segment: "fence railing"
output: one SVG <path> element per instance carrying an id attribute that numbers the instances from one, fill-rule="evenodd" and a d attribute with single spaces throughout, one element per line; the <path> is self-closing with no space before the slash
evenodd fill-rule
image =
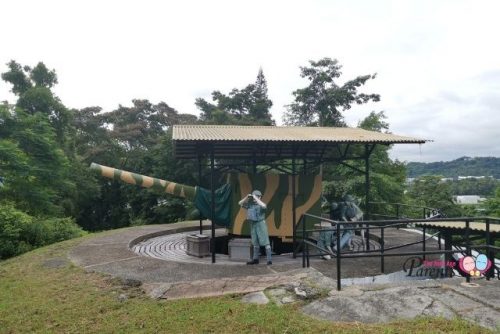
<path id="1" fill-rule="evenodd" d="M 440 209 L 431 207 L 423 206 L 418 206 L 409 204 L 401 203 L 375 202 L 369 202 L 369 206 L 370 218 L 374 220 L 385 219 L 395 219 L 408 218 L 406 219 L 417 218 L 415 219 L 421 218 L 426 219 L 430 217 L 437 216 L 443 217 L 444 215 Z M 384 208 L 384 213 L 378 213 L 378 208 Z"/>
<path id="2" fill-rule="evenodd" d="M 499 273 L 499 269 L 495 264 L 495 254 L 500 251 L 500 247 L 494 245 L 497 232 L 491 232 L 491 226 L 500 224 L 500 218 L 483 217 L 440 218 L 375 220 L 353 222 L 337 221 L 305 213 L 301 216 L 299 222 L 296 226 L 296 234 L 297 240 L 302 246 L 302 267 L 309 267 L 311 257 L 315 256 L 332 255 L 336 262 L 337 290 L 341 290 L 341 283 L 342 261 L 346 259 L 380 257 L 380 272 L 385 274 L 385 258 L 390 257 L 413 256 L 421 255 L 424 260 L 426 255 L 443 254 L 446 259 L 451 259 L 452 254 L 461 253 L 467 256 L 471 256 L 473 250 L 484 250 L 492 265 L 485 274 L 487 280 L 493 277 L 495 272 Z M 360 251 L 343 252 L 339 247 L 332 253 L 328 250 L 318 246 L 317 242 L 312 235 L 331 231 L 335 232 L 336 245 L 340 246 L 341 233 L 349 230 L 354 231 L 365 230 L 367 245 L 372 231 L 380 231 L 379 249 L 372 249 L 367 248 Z M 385 248 L 385 230 L 406 227 L 414 228 L 418 225 L 422 226 L 422 239 L 418 241 Z M 459 244 L 457 240 L 454 245 L 449 234 L 445 234 L 445 246 L 442 250 L 441 243 L 442 234 L 440 227 L 433 226 L 432 230 L 438 231 L 429 237 L 426 232 L 427 227 L 424 223 L 439 223 L 444 226 L 456 224 L 458 222 L 464 223 L 464 237 Z M 395 252 L 395 250 L 422 243 L 422 249 L 418 251 Z M 427 250 L 428 241 L 438 235 L 438 250 Z M 478 229 L 471 230 L 470 222 L 481 222 L 485 224 L 485 230 L 478 233 Z M 311 228 L 317 222 L 326 222 L 331 224 L 332 228 Z M 470 282 L 471 274 L 465 273 L 466 281 Z M 473 244 L 472 241 L 477 241 L 485 239 L 482 244 Z M 310 248 L 315 250 L 317 254 L 311 255 Z M 476 234 L 475 238 L 470 237 L 472 231 Z"/>

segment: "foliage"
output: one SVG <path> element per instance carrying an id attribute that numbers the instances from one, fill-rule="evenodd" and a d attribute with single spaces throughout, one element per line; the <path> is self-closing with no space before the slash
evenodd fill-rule
<path id="1" fill-rule="evenodd" d="M 392 161 L 389 157 L 388 152 L 390 147 L 377 144 L 370 156 L 370 202 L 382 202 L 395 203 L 403 201 L 405 174 L 405 169 L 403 164 L 398 161 Z M 346 194 L 352 194 L 361 199 L 364 204 L 366 211 L 365 194 L 365 176 L 357 171 L 343 165 L 325 166 L 324 171 L 324 192 L 330 201 L 341 199 Z M 367 117 L 358 124 L 358 127 L 368 130 L 382 132 L 387 132 L 389 128 L 389 124 L 385 121 L 386 117 L 383 112 L 371 112 Z M 354 160 L 349 162 L 349 165 L 363 171 L 365 168 L 364 161 Z M 364 155 L 364 147 L 354 147 L 351 152 L 353 155 Z"/>
<path id="2" fill-rule="evenodd" d="M 496 188 L 495 195 L 496 196 L 487 199 L 487 200 L 480 205 L 480 208 L 484 210 L 485 215 L 487 215 L 495 217 L 500 218 L 500 186 Z"/>
<path id="3" fill-rule="evenodd" d="M 307 87 L 294 91 L 295 101 L 288 106 L 284 118 L 285 123 L 291 125 L 320 126 L 334 126 L 341 127 L 345 126 L 344 118 L 342 112 L 351 108 L 353 104 L 362 104 L 371 101 L 379 101 L 381 97 L 377 94 L 368 94 L 357 92 L 367 81 L 376 77 L 376 74 L 359 76 L 340 85 L 337 79 L 342 75 L 341 66 L 336 59 L 324 58 L 317 61 L 310 61 L 310 67 L 301 67 L 301 77 L 310 81 Z"/>
<path id="4" fill-rule="evenodd" d="M 173 158 L 171 136 L 167 131 L 173 124 L 195 124 L 196 116 L 186 114 L 180 114 L 165 103 L 153 104 L 146 100 L 133 100 L 132 107 L 120 106 L 112 112 L 104 113 L 97 107 L 75 110 L 76 146 L 77 153 L 87 165 L 94 162 L 178 182 L 192 184 L 193 180 L 183 178 L 183 173 L 189 175 L 195 172 L 194 165 L 181 161 L 177 161 Z M 165 195 L 100 178 L 96 180 L 98 186 L 91 198 L 81 205 L 77 218 L 80 225 L 89 230 L 100 230 L 128 226 L 132 223 L 143 224 L 175 222 L 185 216 L 185 201 Z"/>
<path id="5" fill-rule="evenodd" d="M 448 183 L 441 181 L 440 176 L 424 176 L 414 180 L 409 186 L 407 194 L 408 203 L 417 206 L 421 206 L 439 209 L 440 210 L 449 217 L 453 217 L 462 216 L 462 212 L 459 205 L 454 204 L 450 186 Z"/>
<path id="6" fill-rule="evenodd" d="M 476 178 L 456 180 L 449 181 L 453 195 L 472 195 L 489 196 L 493 196 L 496 188 L 500 186 L 500 180 L 489 177 L 477 179 Z"/>
<path id="7" fill-rule="evenodd" d="M 425 175 L 442 175 L 443 177 L 456 178 L 459 176 L 491 176 L 496 179 L 500 179 L 500 158 L 490 157 L 477 157 L 473 158 L 467 157 L 462 157 L 453 161 L 443 162 L 422 163 L 416 162 L 407 163 L 408 177 L 413 178 Z"/>
<path id="8" fill-rule="evenodd" d="M 16 106 L 32 116 L 38 113 L 42 113 L 50 123 L 56 133 L 58 143 L 62 145 L 65 150 L 69 150 L 68 143 L 66 143 L 70 129 L 72 114 L 60 101 L 52 92 L 51 89 L 57 82 L 57 76 L 54 70 L 48 70 L 46 66 L 40 62 L 33 69 L 26 65 L 24 67 L 12 60 L 8 65 L 9 71 L 2 74 L 2 79 L 12 84 L 12 92 L 18 96 Z"/>
<path id="9" fill-rule="evenodd" d="M 43 219 L 31 216 L 17 209 L 11 203 L 2 203 L 0 206 L 0 259 L 3 259 L 21 254 L 34 248 L 77 237 L 82 236 L 83 232 L 75 223 L 71 218 L 49 218 Z"/>
<path id="10" fill-rule="evenodd" d="M 212 99 L 216 104 L 208 102 L 201 98 L 196 99 L 195 105 L 201 110 L 200 120 L 207 124 L 220 124 L 255 125 L 274 125 L 270 111 L 273 102 L 268 98 L 267 82 L 264 76 L 262 69 L 260 69 L 255 83 L 251 84 L 240 90 L 235 88 L 227 95 L 217 91 L 212 91 Z"/>
<path id="11" fill-rule="evenodd" d="M 30 245 L 26 242 L 26 232 L 32 224 L 32 217 L 25 213 L 16 209 L 11 204 L 2 204 L 0 207 L 0 259 L 4 259 L 10 257 L 23 253 L 31 249 Z"/>
<path id="12" fill-rule="evenodd" d="M 70 163 L 64 152 L 57 143 L 55 132 L 44 115 L 40 113 L 29 114 L 18 108 L 12 113 L 7 106 L 3 104 L 0 108 L 0 166 L 1 176 L 5 178 L 4 187 L 0 189 L 3 198 L 15 202 L 17 207 L 31 214 L 45 214 L 60 215 L 64 213 L 63 201 L 74 189 L 75 185 L 70 179 Z"/>

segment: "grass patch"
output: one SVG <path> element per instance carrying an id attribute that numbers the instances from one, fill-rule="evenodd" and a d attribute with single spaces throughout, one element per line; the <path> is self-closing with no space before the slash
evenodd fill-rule
<path id="1" fill-rule="evenodd" d="M 0 262 L 0 333 L 135 333 L 139 332 L 156 333 L 337 333 L 489 333 L 489 331 L 460 319 L 450 320 L 431 318 L 421 318 L 409 321 L 400 321 L 387 324 L 368 325 L 355 323 L 332 323 L 313 319 L 300 313 L 300 304 L 279 307 L 273 304 L 265 305 L 248 305 L 240 302 L 241 296 L 225 296 L 221 297 L 172 301 L 157 301 L 144 296 L 139 288 L 123 286 L 120 281 L 97 273 L 89 273 L 64 260 L 69 249 L 83 239 L 74 239 L 42 248 L 8 260 Z"/>

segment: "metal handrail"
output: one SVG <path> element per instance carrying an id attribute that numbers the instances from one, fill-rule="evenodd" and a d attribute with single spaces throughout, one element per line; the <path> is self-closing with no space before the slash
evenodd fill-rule
<path id="1" fill-rule="evenodd" d="M 341 258 L 348 258 L 375 257 L 381 257 L 381 272 L 384 273 L 384 258 L 388 256 L 403 256 L 422 255 L 424 260 L 426 254 L 453 254 L 459 252 L 470 256 L 472 249 L 486 249 L 487 256 L 493 263 L 492 267 L 486 274 L 487 281 L 494 276 L 494 270 L 500 271 L 494 261 L 494 254 L 500 251 L 500 247 L 495 246 L 491 243 L 490 224 L 500 224 L 500 218 L 492 217 L 468 217 L 417 219 L 377 220 L 368 220 L 353 222 L 337 221 L 306 213 L 301 215 L 299 222 L 296 227 L 297 232 L 300 224 L 302 228 L 301 231 L 303 263 L 303 267 L 309 267 L 309 248 L 310 246 L 320 251 L 320 256 L 326 254 L 330 254 L 329 251 L 318 246 L 313 242 L 309 240 L 308 234 L 314 232 L 336 231 L 336 243 L 340 246 L 340 237 L 341 231 L 363 229 L 369 231 L 373 229 L 381 229 L 381 248 L 378 250 L 367 250 L 359 252 L 354 252 L 342 255 L 342 249 L 337 249 L 334 253 L 337 263 L 337 290 L 341 290 Z M 440 222 L 445 223 L 461 221 L 465 223 L 465 251 L 461 250 L 454 250 L 452 244 L 450 249 L 441 250 L 441 242 L 439 238 L 440 249 L 436 251 L 427 251 L 425 242 L 440 233 L 438 232 L 426 238 L 425 225 L 423 228 L 423 238 L 421 241 L 385 248 L 384 245 L 384 230 L 387 228 L 396 228 L 399 226 L 406 226 L 425 222 Z M 486 244 L 476 245 L 471 244 L 470 235 L 471 230 L 470 222 L 484 221 L 486 225 Z M 333 225 L 331 229 L 312 229 L 306 228 L 306 222 L 307 218 L 329 222 Z M 387 253 L 385 252 L 413 245 L 423 243 L 423 251 L 413 252 L 395 252 Z M 344 225 L 351 225 L 353 224 L 361 224 L 365 227 L 347 227 Z M 466 280 L 470 283 L 470 275 L 466 273 Z"/>

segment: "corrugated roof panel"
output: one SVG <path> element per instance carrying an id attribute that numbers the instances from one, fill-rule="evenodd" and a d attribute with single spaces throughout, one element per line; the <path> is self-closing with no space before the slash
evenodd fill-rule
<path id="1" fill-rule="evenodd" d="M 285 141 L 290 141 L 294 142 L 307 141 L 332 142 L 387 143 L 425 143 L 427 140 L 416 138 L 376 132 L 355 128 L 310 127 L 290 127 L 268 126 L 235 126 L 213 125 L 174 125 L 173 130 L 173 140 L 180 141 Z"/>
<path id="2" fill-rule="evenodd" d="M 422 223 L 418 223 L 418 225 L 424 225 L 432 227 L 438 227 L 458 229 L 464 229 L 465 231 L 466 226 L 465 222 L 420 222 Z M 486 231 L 486 224 L 484 223 L 475 222 L 471 222 L 470 221 L 469 226 L 471 230 Z M 496 233 L 500 232 L 500 225 L 498 224 L 490 224 L 490 231 L 492 232 L 496 232 Z"/>

